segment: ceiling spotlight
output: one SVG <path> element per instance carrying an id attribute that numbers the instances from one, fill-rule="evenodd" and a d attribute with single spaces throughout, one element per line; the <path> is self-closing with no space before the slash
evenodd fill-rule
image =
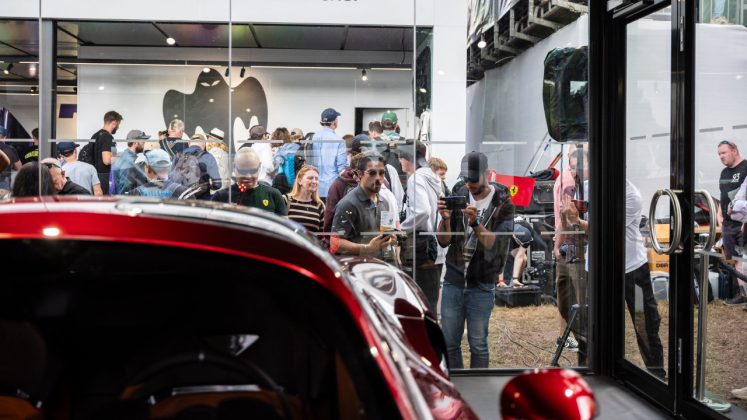
<path id="1" fill-rule="evenodd" d="M 482 39 L 477 43 L 477 47 L 481 49 L 485 48 L 487 46 L 487 42 L 483 39 Z"/>
<path id="2" fill-rule="evenodd" d="M 229 76 L 230 68 L 231 67 L 227 67 L 225 71 L 225 77 L 228 77 Z"/>
<path id="3" fill-rule="evenodd" d="M 105 88 L 105 86 L 104 85 L 100 85 L 98 88 L 99 91 L 103 91 Z"/>
<path id="4" fill-rule="evenodd" d="M 418 89 L 420 90 L 419 91 L 422 93 L 427 93 L 427 89 L 423 87 L 422 87 Z"/>
<path id="5" fill-rule="evenodd" d="M 37 87 L 35 86 L 31 86 L 30 88 L 30 92 L 32 93 L 36 93 L 37 91 Z"/>
<path id="6" fill-rule="evenodd" d="M 245 74 L 245 67 L 242 66 L 240 73 L 240 77 L 243 78 L 244 78 Z"/>
<path id="7" fill-rule="evenodd" d="M 208 67 L 204 67 L 202 71 L 205 73 L 209 73 L 210 72 L 210 68 Z"/>
<path id="8" fill-rule="evenodd" d="M 361 79 L 363 81 L 367 81 L 368 79 L 367 73 L 365 69 L 362 70 Z"/>
<path id="9" fill-rule="evenodd" d="M 7 75 L 9 74 L 13 67 L 13 63 L 9 63 L 5 70 L 3 70 L 3 73 Z"/>
<path id="10" fill-rule="evenodd" d="M 171 46 L 175 45 L 176 41 L 175 39 L 171 37 L 167 37 L 166 39 L 166 43 Z"/>

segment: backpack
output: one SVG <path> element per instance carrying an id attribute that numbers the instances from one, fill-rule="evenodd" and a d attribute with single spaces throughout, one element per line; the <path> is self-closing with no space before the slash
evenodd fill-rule
<path id="1" fill-rule="evenodd" d="M 294 168 L 295 174 L 306 164 L 312 165 L 313 163 L 312 156 L 313 158 L 312 149 L 312 143 L 308 142 L 300 145 L 296 152 L 294 162 Z"/>
<path id="2" fill-rule="evenodd" d="M 301 149 L 300 145 L 295 143 L 287 143 L 280 147 L 273 158 L 274 167 L 278 169 L 277 175 L 283 174 L 287 182 L 287 185 L 291 186 L 294 184 L 297 171 L 296 166 L 297 153 L 299 149 Z"/>
<path id="3" fill-rule="evenodd" d="M 200 164 L 198 157 L 192 154 L 180 154 L 176 156 L 176 161 L 169 175 L 170 180 L 182 186 L 188 187 L 200 182 L 203 175 L 207 173 L 207 168 Z"/>
<path id="4" fill-rule="evenodd" d="M 165 188 L 161 188 L 154 186 L 149 186 L 143 185 L 136 188 L 136 190 L 140 196 L 149 197 L 155 197 L 159 198 L 164 199 L 172 198 L 174 194 L 181 185 L 175 182 L 171 182 L 167 184 L 166 183 Z"/>
<path id="5" fill-rule="evenodd" d="M 95 152 L 94 148 L 95 142 L 90 142 L 83 146 L 78 153 L 78 160 L 95 166 Z"/>

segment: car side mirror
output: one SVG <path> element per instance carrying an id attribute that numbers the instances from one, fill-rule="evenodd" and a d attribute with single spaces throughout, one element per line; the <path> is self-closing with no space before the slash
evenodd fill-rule
<path id="1" fill-rule="evenodd" d="M 506 384 L 500 396 L 499 408 L 503 419 L 514 420 L 525 419 L 587 420 L 591 419 L 596 415 L 597 407 L 594 395 L 588 384 L 577 372 L 567 369 L 536 369 L 532 371 L 516 376 Z"/>

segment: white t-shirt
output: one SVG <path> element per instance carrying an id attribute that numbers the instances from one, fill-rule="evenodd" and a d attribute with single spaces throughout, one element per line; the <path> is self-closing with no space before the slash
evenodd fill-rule
<path id="1" fill-rule="evenodd" d="M 631 272 L 640 267 L 648 261 L 646 249 L 644 245 L 640 231 L 640 227 L 642 204 L 641 194 L 638 190 L 630 181 L 626 179 L 626 201 L 625 212 L 626 216 L 625 225 L 626 238 L 625 255 L 625 274 Z"/>
<path id="2" fill-rule="evenodd" d="M 65 176 L 75 183 L 81 186 L 93 194 L 93 186 L 100 184 L 100 181 L 96 170 L 94 166 L 84 162 L 78 161 L 67 162 L 62 165 L 62 168 L 65 172 Z"/>
<path id="3" fill-rule="evenodd" d="M 491 185 L 488 184 L 487 188 L 490 188 L 490 193 L 485 197 L 479 200 L 475 200 L 475 199 L 470 192 L 469 196 L 470 204 L 478 209 L 477 210 L 478 219 L 484 225 L 487 217 L 491 216 L 487 214 L 486 215 L 487 209 L 492 201 L 493 197 L 495 193 L 495 188 Z M 471 231 L 471 227 L 467 226 L 468 232 L 467 230 L 468 235 Z"/>

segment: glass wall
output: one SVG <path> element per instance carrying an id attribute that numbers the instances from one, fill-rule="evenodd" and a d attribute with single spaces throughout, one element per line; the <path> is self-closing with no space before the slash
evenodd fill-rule
<path id="1" fill-rule="evenodd" d="M 699 2 L 700 14 L 696 29 L 695 82 L 695 180 L 696 202 L 694 234 L 703 249 L 697 254 L 695 287 L 697 295 L 693 321 L 695 349 L 694 372 L 695 398 L 716 411 L 727 412 L 731 404 L 747 409 L 747 390 L 743 372 L 746 358 L 740 348 L 743 342 L 742 330 L 736 327 L 744 320 L 747 291 L 745 286 L 743 218 L 744 180 L 747 175 L 747 165 L 742 154 L 747 145 L 747 119 L 738 109 L 747 105 L 745 47 L 747 39 L 744 1 L 713 1 Z M 707 248 L 711 220 L 717 221 L 716 238 L 712 247 Z M 707 194 L 712 196 L 716 206 L 711 211 Z M 700 300 L 701 290 L 707 290 L 707 299 Z"/>
<path id="2" fill-rule="evenodd" d="M 588 277 L 589 221 L 589 169 L 588 126 L 588 15 L 585 5 L 560 6 L 546 2 L 520 2 L 501 14 L 493 10 L 492 19 L 469 39 L 467 94 L 468 105 L 466 146 L 457 184 L 451 186 L 453 196 L 464 198 L 466 209 L 452 212 L 451 228 L 461 234 L 451 237 L 441 304 L 442 322 L 453 365 L 475 368 L 508 368 L 558 366 L 587 366 L 592 355 L 589 313 L 590 281 Z M 466 340 L 462 340 L 463 314 L 453 315 L 459 307 L 468 307 Z M 465 265 L 466 276 L 451 267 Z"/>
<path id="3" fill-rule="evenodd" d="M 3 52 L 10 75 L 24 67 L 22 76 L 2 78 L 3 106 L 18 117 L 27 133 L 38 124 L 39 109 L 46 116 L 55 108 L 51 133 L 39 140 L 50 144 L 35 177 L 44 185 L 28 195 L 144 196 L 165 199 L 213 201 L 263 209 L 299 223 L 335 256 L 378 257 L 397 266 L 413 278 L 444 331 L 450 368 L 503 368 L 587 365 L 590 354 L 587 260 L 588 200 L 587 58 L 588 14 L 583 1 L 572 7 L 522 2 L 481 27 L 465 42 L 464 26 L 445 18 L 455 8 L 426 1 L 420 16 L 409 5 L 395 18 L 341 10 L 341 16 L 298 16 L 296 10 L 253 10 L 250 5 L 224 1 L 209 7 L 220 10 L 204 23 L 182 18 L 127 19 L 81 16 L 4 23 L 3 40 L 27 52 Z M 55 59 L 56 74 L 48 91 L 55 107 L 39 106 L 32 67 Z M 56 42 L 52 52 L 38 59 L 38 22 L 52 23 Z M 370 213 L 364 219 L 349 216 L 363 210 Z"/>

